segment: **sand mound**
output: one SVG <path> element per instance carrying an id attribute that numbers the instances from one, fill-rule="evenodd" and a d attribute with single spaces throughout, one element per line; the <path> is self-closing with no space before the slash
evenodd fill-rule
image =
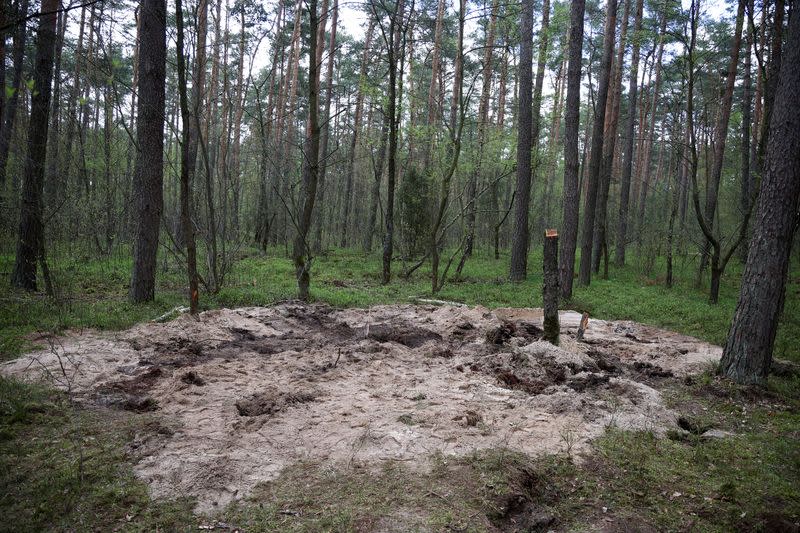
<path id="1" fill-rule="evenodd" d="M 531 454 L 582 450 L 609 425 L 662 432 L 676 425 L 676 415 L 665 407 L 653 383 L 696 371 L 722 354 L 719 348 L 685 336 L 633 323 L 591 320 L 583 342 L 574 340 L 580 314 L 562 311 L 562 340 L 560 348 L 539 340 L 542 311 L 534 309 L 497 309 L 400 305 L 345 310 L 288 302 L 271 307 L 208 311 L 195 319 L 186 315 L 166 324 L 142 324 L 121 333 L 86 332 L 64 336 L 52 349 L 37 352 L 0 366 L 1 373 L 27 379 L 48 379 L 61 388 L 71 387 L 79 401 L 129 410 L 134 417 L 145 410 L 159 416 L 168 430 L 139 436 L 132 444 L 137 474 L 150 485 L 154 497 L 196 496 L 199 511 L 207 511 L 247 495 L 257 483 L 276 478 L 285 466 L 301 460 L 370 464 L 386 461 L 407 461 L 423 469 L 432 453 L 465 454 L 482 448 L 507 447 Z"/>

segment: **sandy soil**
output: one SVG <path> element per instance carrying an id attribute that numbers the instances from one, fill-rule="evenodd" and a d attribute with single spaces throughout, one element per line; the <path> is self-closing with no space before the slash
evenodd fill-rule
<path id="1" fill-rule="evenodd" d="M 256 484 L 276 478 L 285 466 L 304 460 L 372 465 L 397 460 L 424 469 L 431 454 L 467 454 L 477 449 L 505 446 L 530 454 L 570 451 L 577 456 L 610 425 L 663 432 L 676 425 L 676 415 L 664 406 L 656 383 L 698 371 L 721 356 L 720 348 L 685 336 L 635 323 L 591 320 L 583 342 L 574 340 L 580 314 L 568 311 L 561 313 L 562 336 L 560 348 L 541 341 L 541 310 L 399 305 L 340 310 L 325 306 L 287 302 L 272 307 L 209 311 L 195 319 L 186 315 L 166 324 L 146 323 L 120 333 L 80 332 L 60 337 L 52 347 L 0 366 L 1 373 L 31 380 L 48 380 L 62 388 L 70 388 L 79 401 L 125 409 L 132 413 L 153 412 L 162 421 L 159 430 L 139 435 L 131 445 L 137 474 L 150 485 L 154 497 L 196 496 L 201 513 L 246 496 Z"/>

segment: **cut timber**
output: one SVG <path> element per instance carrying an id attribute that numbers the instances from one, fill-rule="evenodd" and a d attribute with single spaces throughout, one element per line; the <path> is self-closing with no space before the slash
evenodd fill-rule
<path id="1" fill-rule="evenodd" d="M 544 339 L 558 346 L 560 326 L 558 310 L 559 288 L 558 253 L 558 232 L 554 229 L 546 229 L 545 234 L 543 260 L 543 319 Z"/>
<path id="2" fill-rule="evenodd" d="M 578 341 L 581 341 L 588 326 L 589 312 L 584 312 L 582 316 L 576 337 Z"/>

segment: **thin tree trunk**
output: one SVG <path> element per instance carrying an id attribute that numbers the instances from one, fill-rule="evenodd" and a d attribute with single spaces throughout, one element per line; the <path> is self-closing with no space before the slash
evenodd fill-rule
<path id="1" fill-rule="evenodd" d="M 42 266 L 46 267 L 44 260 L 44 241 L 42 213 L 42 200 L 49 121 L 50 102 L 56 31 L 58 0 L 43 0 L 36 41 L 36 55 L 33 74 L 34 91 L 31 98 L 31 114 L 28 132 L 28 150 L 25 165 L 17 247 L 14 267 L 11 280 L 13 286 L 30 291 L 37 290 L 37 263 L 41 260 Z"/>
<path id="2" fill-rule="evenodd" d="M 0 127 L 0 207 L 2 207 L 2 193 L 5 189 L 7 160 L 10 148 L 11 138 L 14 128 L 18 105 L 19 95 L 23 89 L 23 78 L 25 43 L 27 36 L 26 25 L 25 22 L 18 24 L 13 40 L 12 60 L 13 76 L 11 95 L 6 103 Z M 23 19 L 27 16 L 28 0 L 19 0 L 16 12 L 17 18 Z"/>
<path id="3" fill-rule="evenodd" d="M 428 92 L 427 108 L 427 120 L 428 134 L 431 138 L 429 142 L 425 143 L 423 159 L 423 169 L 427 171 L 430 165 L 431 151 L 433 143 L 434 127 L 437 121 L 441 116 L 441 108 L 442 102 L 437 100 L 437 96 L 439 92 L 438 82 L 441 74 L 442 36 L 443 31 L 444 15 L 446 4 L 445 0 L 439 0 L 437 10 L 431 66 L 431 79 Z"/>
<path id="4" fill-rule="evenodd" d="M 194 315 L 198 310 L 198 299 L 199 301 L 195 237 L 193 225 L 191 221 L 191 204 L 189 152 L 192 127 L 190 117 L 187 91 L 186 68 L 184 53 L 184 29 L 182 0 L 175 0 L 177 36 L 177 48 L 176 52 L 177 60 L 179 99 L 182 135 L 181 148 L 180 193 L 180 216 L 187 257 L 187 273 L 189 285 L 189 291 L 190 313 Z"/>
<path id="5" fill-rule="evenodd" d="M 658 46 L 654 63 L 655 69 L 655 81 L 650 102 L 647 109 L 652 117 L 648 122 L 648 113 L 645 114 L 645 133 L 643 137 L 643 149 L 640 154 L 640 165 L 638 169 L 639 181 L 641 185 L 640 196 L 638 201 L 637 238 L 641 243 L 644 226 L 644 222 L 646 211 L 646 202 L 650 185 L 652 148 L 658 114 L 658 106 L 663 72 L 662 63 L 666 25 L 666 12 L 662 12 L 660 17 L 661 21 L 659 31 Z"/>
<path id="6" fill-rule="evenodd" d="M 727 136 L 740 49 L 746 0 L 739 0 L 735 25 L 735 31 L 731 45 L 731 53 L 725 82 L 725 86 L 720 103 L 719 114 L 714 133 L 714 149 L 711 172 L 708 178 L 708 188 L 705 209 L 705 217 L 709 228 L 713 231 L 716 213 Z M 704 244 L 700 266 L 696 282 L 698 286 L 708 262 L 711 243 L 707 241 Z"/>
<path id="7" fill-rule="evenodd" d="M 578 228 L 579 194 L 579 175 L 578 140 L 580 125 L 580 99 L 585 0 L 573 0 L 571 4 L 569 38 L 569 59 L 567 77 L 567 88 L 565 122 L 564 149 L 565 170 L 564 174 L 563 237 L 559 254 L 559 286 L 562 299 L 570 299 L 572 295 Z"/>
<path id="8" fill-rule="evenodd" d="M 751 174 L 751 123 L 752 90 L 751 77 L 751 54 L 753 35 L 749 25 L 748 27 L 745 50 L 745 60 L 743 78 L 742 117 L 741 175 L 740 208 L 742 213 L 747 213 L 750 209 L 752 193 Z M 748 249 L 746 241 L 740 248 L 740 259 L 742 263 L 746 264 Z M 753 0 L 749 0 L 749 7 L 752 12 Z"/>
<path id="9" fill-rule="evenodd" d="M 624 68 L 624 58 L 631 0 L 625 0 L 624 15 L 621 23 L 620 38 L 617 53 L 613 68 L 612 89 L 607 105 L 606 127 L 604 129 L 605 142 L 603 148 L 603 157 L 601 165 L 600 182 L 593 249 L 593 271 L 598 274 L 603 251 L 607 249 L 607 218 L 608 202 L 613 166 L 616 150 L 618 122 L 622 92 L 622 72 Z"/>
<path id="10" fill-rule="evenodd" d="M 466 212 L 466 231 L 463 251 L 455 273 L 456 278 L 460 277 L 467 259 L 472 255 L 474 246 L 477 205 L 477 181 L 481 175 L 483 160 L 489 125 L 488 115 L 489 101 L 492 79 L 492 59 L 495 35 L 496 20 L 499 7 L 499 0 L 494 0 L 487 29 L 482 72 L 482 89 L 478 112 L 477 151 L 477 158 L 467 183 L 466 194 L 467 201 Z M 532 59 L 525 64 L 531 65 Z M 530 71 L 530 65 L 526 68 Z M 532 21 L 532 10 L 530 17 Z"/>
<path id="11" fill-rule="evenodd" d="M 318 212 L 314 243 L 314 250 L 320 251 L 322 247 L 323 210 L 325 207 L 326 177 L 329 164 L 327 160 L 331 125 L 331 118 L 330 114 L 333 85 L 333 73 L 336 51 L 336 39 L 338 20 L 338 0 L 334 0 L 330 36 L 328 50 L 328 56 L 326 76 L 326 89 L 324 118 L 324 127 L 321 132 L 321 152 L 318 191 Z M 324 37 L 324 32 L 320 32 L 320 36 Z M 317 47 L 322 47 L 320 42 Z"/>
<path id="12" fill-rule="evenodd" d="M 308 86 L 308 118 L 304 152 L 303 177 L 300 208 L 297 218 L 297 229 L 293 249 L 293 258 L 298 286 L 298 298 L 306 302 L 309 298 L 310 274 L 312 263 L 311 251 L 307 238 L 311 224 L 316 196 L 317 183 L 319 171 L 320 131 L 318 116 L 319 107 L 318 96 L 320 78 L 319 73 L 319 67 L 316 58 L 318 22 L 317 5 L 317 0 L 308 0 L 309 21 L 310 25 L 308 45 L 309 49 Z"/>
<path id="13" fill-rule="evenodd" d="M 605 123 L 606 106 L 609 89 L 610 73 L 614 47 L 617 5 L 617 0 L 607 0 L 605 31 L 603 54 L 600 68 L 594 120 L 589 161 L 588 187 L 585 202 L 584 224 L 582 230 L 581 255 L 579 277 L 579 284 L 589 286 L 591 279 L 591 267 L 594 226 L 601 164 L 603 149 L 603 131 Z"/>
<path id="14" fill-rule="evenodd" d="M 354 117 L 353 134 L 351 140 L 347 166 L 345 173 L 345 188 L 340 233 L 340 246 L 345 249 L 348 245 L 348 225 L 350 214 L 355 167 L 355 159 L 363 114 L 364 98 L 363 86 L 367 81 L 367 73 L 369 65 L 370 50 L 375 21 L 371 18 L 364 44 L 359 75 L 359 86 L 357 90 L 356 103 Z"/>
<path id="15" fill-rule="evenodd" d="M 382 284 L 388 284 L 391 278 L 391 263 L 393 255 L 394 220 L 394 202 L 397 167 L 398 130 L 400 115 L 400 105 L 397 94 L 402 83 L 402 68 L 398 68 L 398 63 L 402 63 L 398 57 L 403 49 L 400 36 L 403 35 L 404 1 L 399 0 L 391 16 L 388 38 L 384 35 L 387 45 L 389 70 L 388 113 L 390 119 L 389 130 L 387 196 L 385 214 L 385 231 L 383 240 L 382 263 Z"/>

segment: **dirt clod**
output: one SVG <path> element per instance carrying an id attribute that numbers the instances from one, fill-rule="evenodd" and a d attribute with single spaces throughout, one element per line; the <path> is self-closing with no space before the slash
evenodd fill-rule
<path id="1" fill-rule="evenodd" d="M 205 385 L 205 380 L 201 377 L 194 371 L 188 371 L 182 375 L 181 380 L 184 383 L 190 385 L 202 386 Z"/>
<path id="2" fill-rule="evenodd" d="M 281 392 L 274 390 L 267 391 L 255 394 L 248 398 L 236 402 L 235 405 L 240 416 L 245 416 L 250 417 L 264 415 L 270 415 L 298 404 L 307 403 L 315 400 L 318 394 L 306 391 L 292 392 Z"/>
<path id="3" fill-rule="evenodd" d="M 491 329 L 486 332 L 486 338 L 489 343 L 496 345 L 501 345 L 505 344 L 513 337 L 516 332 L 516 327 L 510 323 L 505 323 L 497 327 Z"/>

